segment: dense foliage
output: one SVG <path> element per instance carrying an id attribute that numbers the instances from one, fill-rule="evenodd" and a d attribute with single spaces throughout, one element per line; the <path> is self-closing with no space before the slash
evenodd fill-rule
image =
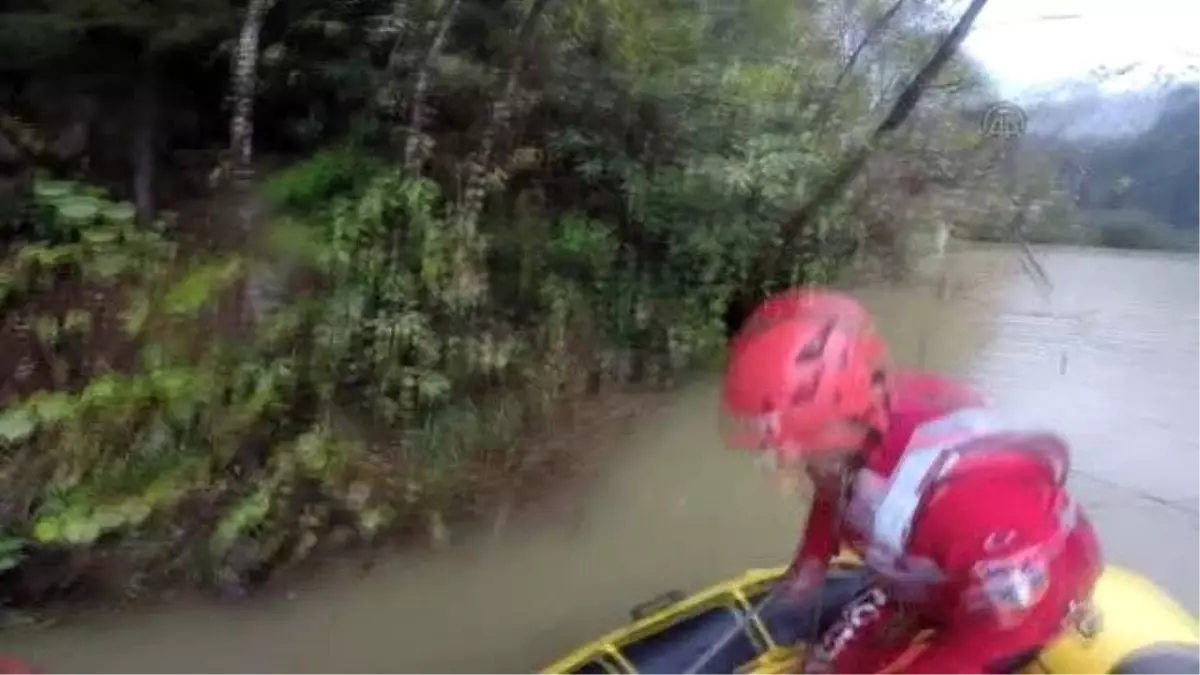
<path id="1" fill-rule="evenodd" d="M 987 100 L 980 71 L 961 59 L 928 71 L 906 110 L 876 127 L 954 22 L 934 1 L 680 3 L 675 0 L 480 0 L 317 2 L 310 0 L 18 0 L 0 15 L 0 184 L 5 210 L 0 416 L 0 566 L 9 599 L 27 602 L 83 586 L 135 591 L 165 582 L 239 583 L 330 546 L 401 530 L 442 533 L 448 518 L 486 506 L 563 456 L 527 444 L 532 435 L 565 422 L 573 403 L 615 387 L 668 385 L 674 374 L 719 355 L 737 297 L 753 296 L 765 286 L 832 279 L 848 262 L 883 256 L 890 272 L 902 269 L 907 234 L 946 224 L 966 225 L 1013 207 L 974 198 L 994 148 L 962 102 Z M 846 175 L 850 189 L 827 189 L 809 227 L 785 242 L 780 229 L 830 175 Z M 872 139 L 861 173 L 840 171 L 847 153 Z M 765 275 L 761 261 L 779 249 L 790 253 Z M 252 139 L 261 162 L 248 164 Z"/>

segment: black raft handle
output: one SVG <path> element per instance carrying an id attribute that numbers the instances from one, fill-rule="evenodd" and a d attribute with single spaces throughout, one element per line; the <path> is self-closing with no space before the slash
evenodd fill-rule
<path id="1" fill-rule="evenodd" d="M 677 590 L 670 590 L 632 608 L 629 613 L 631 617 L 634 621 L 638 621 L 657 612 L 661 611 L 686 599 L 686 595 L 683 591 Z"/>

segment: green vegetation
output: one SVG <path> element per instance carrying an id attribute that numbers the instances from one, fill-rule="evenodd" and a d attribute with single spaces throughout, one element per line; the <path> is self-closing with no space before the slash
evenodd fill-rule
<path id="1" fill-rule="evenodd" d="M 668 386 L 675 374 L 718 357 L 740 302 L 783 284 L 831 279 L 852 262 L 881 258 L 898 271 L 907 234 L 950 222 L 964 226 L 1011 208 L 978 199 L 994 147 L 981 141 L 961 102 L 988 97 L 979 69 L 951 56 L 954 36 L 937 2 L 689 3 L 630 0 L 444 0 L 434 3 L 188 0 L 22 0 L 0 14 L 0 68 L 10 84 L 0 99 L 0 199 L 6 204 L 3 239 L 0 422 L 0 584 L 11 601 L 29 603 L 81 589 L 135 593 L 169 584 L 227 585 L 253 581 L 322 549 L 404 532 L 432 533 L 571 459 L 530 444 L 531 435 L 568 423 L 571 405 L 622 386 Z"/>

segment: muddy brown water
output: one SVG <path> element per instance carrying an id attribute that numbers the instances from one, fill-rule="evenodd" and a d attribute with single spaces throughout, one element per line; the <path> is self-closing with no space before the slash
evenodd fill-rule
<path id="1" fill-rule="evenodd" d="M 570 497 L 570 510 L 532 511 L 512 519 L 503 531 L 462 541 L 441 552 L 394 554 L 364 573 L 347 564 L 280 593 L 235 604 L 189 602 L 133 611 L 83 614 L 68 623 L 44 629 L 15 629 L 0 633 L 0 650 L 30 658 L 53 672 L 436 672 L 531 671 L 625 621 L 630 606 L 671 588 L 696 589 L 751 567 L 778 564 L 793 550 L 803 500 L 781 498 L 748 459 L 721 448 L 714 434 L 715 379 L 692 384 L 626 430 L 599 458 L 593 476 Z M 860 294 L 876 311 L 901 360 L 966 377 L 984 389 L 1013 417 L 1055 426 L 1077 444 L 1075 486 L 1094 516 L 1112 560 L 1147 574 L 1195 613 L 1200 569 L 1198 506 L 1198 263 L 1195 257 L 1062 249 L 1039 252 L 1056 286 L 1048 297 L 1018 271 L 1010 249 L 974 249 L 929 263 L 915 281 L 900 287 L 867 287 Z"/>

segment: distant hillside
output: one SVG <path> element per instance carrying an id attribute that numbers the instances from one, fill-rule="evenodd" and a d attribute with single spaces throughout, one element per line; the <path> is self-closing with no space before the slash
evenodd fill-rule
<path id="1" fill-rule="evenodd" d="M 1067 188 L 1080 208 L 1089 211 L 1139 211 L 1177 229 L 1200 229 L 1200 187 L 1200 86 L 1180 84 L 1170 89 L 1105 96 L 1093 90 L 1079 97 L 1045 102 L 1030 112 L 1025 147 L 1040 148 L 1056 156 Z"/>
<path id="2" fill-rule="evenodd" d="M 1088 87 L 1071 87 L 1047 94 L 1025 104 L 1029 122 L 1028 133 L 1041 136 L 1049 136 L 1069 140 L 1080 140 L 1131 136 L 1145 132 L 1153 125 L 1163 109 L 1166 95 L 1163 91 L 1131 92 L 1117 94 L 1105 93 L 1092 86 Z"/>

